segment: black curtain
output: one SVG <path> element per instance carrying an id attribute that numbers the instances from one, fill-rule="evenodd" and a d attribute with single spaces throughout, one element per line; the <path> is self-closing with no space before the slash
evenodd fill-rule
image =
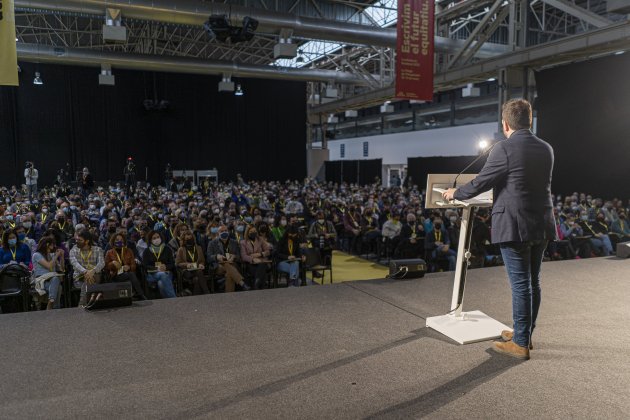
<path id="1" fill-rule="evenodd" d="M 537 134 L 553 146 L 555 158 L 552 185 L 552 192 L 565 195 L 577 191 L 589 193 L 605 198 L 617 197 L 627 199 L 630 195 L 630 145 L 630 70 L 630 54 L 622 54 L 555 68 L 537 73 L 536 78 L 538 97 L 536 102 L 537 112 Z"/>
<path id="2" fill-rule="evenodd" d="M 375 177 L 381 177 L 382 171 L 382 159 L 374 159 L 372 160 L 351 160 L 329 161 L 325 161 L 325 177 L 327 182 L 341 183 L 342 182 L 358 184 L 362 185 L 374 183 Z"/>
<path id="3" fill-rule="evenodd" d="M 375 178 L 381 178 L 382 174 L 382 159 L 374 159 L 370 160 L 360 160 L 359 163 L 359 181 L 358 179 L 360 185 L 372 184 L 375 182 Z"/>
<path id="4" fill-rule="evenodd" d="M 438 156 L 436 157 L 424 157 L 408 158 L 408 164 L 407 175 L 412 177 L 412 185 L 417 185 L 420 190 L 425 190 L 427 179 L 428 174 L 455 174 L 459 173 L 474 160 L 477 156 L 458 156 L 448 157 Z M 478 173 L 485 163 L 487 157 L 483 157 L 464 173 L 471 174 Z"/>
<path id="5" fill-rule="evenodd" d="M 301 179 L 306 175 L 305 134 L 306 108 L 304 103 L 305 83 L 248 79 L 239 80 L 245 92 L 245 96 L 237 97 L 230 93 L 219 93 L 217 87 L 220 77 L 115 70 L 116 86 L 99 86 L 97 80 L 98 69 L 92 68 L 20 63 L 22 71 L 19 88 L 0 87 L 0 146 L 5 154 L 5 164 L 0 166 L 0 175 L 4 183 L 23 182 L 23 169 L 25 160 L 34 160 L 39 171 L 41 184 L 51 184 L 58 169 L 70 163 L 73 171 L 88 166 L 96 180 L 120 180 L 127 156 L 133 156 L 136 161 L 138 179 L 143 179 L 147 167 L 150 182 L 161 182 L 166 163 L 170 163 L 173 169 L 218 169 L 220 179 L 234 179 L 239 172 L 247 179 L 266 179 L 270 180 Z M 170 101 L 168 111 L 146 111 L 142 101 L 156 98 Z M 45 85 L 32 85 L 35 70 L 40 72 Z"/>

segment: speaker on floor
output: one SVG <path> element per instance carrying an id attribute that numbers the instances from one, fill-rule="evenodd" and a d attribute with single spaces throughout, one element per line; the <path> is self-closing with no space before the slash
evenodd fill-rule
<path id="1" fill-rule="evenodd" d="M 86 309 L 90 310 L 128 306 L 132 305 L 133 288 L 130 282 L 120 282 L 116 283 L 109 283 L 88 285 L 86 291 Z"/>
<path id="2" fill-rule="evenodd" d="M 423 278 L 427 270 L 426 262 L 422 259 L 405 259 L 403 260 L 391 260 L 389 266 L 389 274 L 386 278 L 397 279 L 404 279 Z"/>
<path id="3" fill-rule="evenodd" d="M 616 253 L 617 257 L 623 258 L 627 258 L 630 257 L 630 241 L 627 242 L 617 243 Z"/>

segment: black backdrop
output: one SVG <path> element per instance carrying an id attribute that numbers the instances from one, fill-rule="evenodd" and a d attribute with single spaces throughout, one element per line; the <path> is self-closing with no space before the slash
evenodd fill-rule
<path id="1" fill-rule="evenodd" d="M 145 167 L 149 169 L 149 181 L 161 182 L 166 162 L 171 163 L 173 169 L 218 169 L 220 179 L 234 179 L 239 171 L 247 179 L 283 180 L 304 178 L 306 172 L 305 139 L 305 83 L 248 79 L 240 80 L 246 95 L 238 98 L 229 93 L 219 93 L 217 89 L 218 77 L 115 70 L 116 87 L 99 86 L 97 80 L 98 69 L 92 68 L 20 63 L 22 70 L 19 88 L 0 87 L 0 149 L 3 153 L 0 169 L 0 184 L 23 182 L 23 168 L 26 160 L 34 160 L 40 172 L 40 184 L 51 184 L 57 170 L 69 162 L 74 170 L 87 166 L 97 180 L 120 180 L 127 156 L 134 156 L 138 170 L 138 179 L 144 179 Z M 142 105 L 144 99 L 153 98 L 154 81 L 158 98 L 170 100 L 171 108 L 167 111 L 146 111 Z M 32 84 L 34 71 L 40 71 L 45 84 L 39 87 Z"/>
<path id="2" fill-rule="evenodd" d="M 619 197 L 627 200 L 630 196 L 630 119 L 630 53 L 560 67 L 540 72 L 536 77 L 538 95 L 536 106 L 538 111 L 537 134 L 554 147 L 555 159 L 552 187 L 554 193 L 565 194 L 577 191 L 590 193 L 605 198 Z"/>
<path id="3" fill-rule="evenodd" d="M 418 185 L 419 190 L 425 190 L 428 174 L 456 174 L 460 172 L 474 160 L 477 156 L 450 156 L 448 157 L 438 156 L 436 157 L 424 157 L 408 158 L 408 176 L 412 176 L 412 185 Z M 483 157 L 464 173 L 478 173 L 485 163 L 487 158 Z"/>
<path id="4" fill-rule="evenodd" d="M 381 178 L 382 172 L 382 159 L 371 159 L 369 160 L 351 160 L 329 161 L 325 161 L 325 177 L 327 182 L 344 182 L 364 185 L 374 183 L 375 177 Z"/>

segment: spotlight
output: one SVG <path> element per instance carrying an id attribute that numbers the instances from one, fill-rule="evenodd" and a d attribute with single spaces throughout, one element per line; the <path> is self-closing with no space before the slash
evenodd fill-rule
<path id="1" fill-rule="evenodd" d="M 488 141 L 484 140 L 480 140 L 478 144 L 479 149 L 485 150 L 488 146 Z"/>
<path id="2" fill-rule="evenodd" d="M 242 23 L 242 27 L 233 26 L 231 25 L 227 15 L 211 15 L 208 20 L 204 23 L 203 27 L 210 37 L 212 39 L 216 39 L 221 42 L 237 43 L 251 40 L 254 36 L 259 24 L 257 20 L 248 16 L 244 17 Z"/>
<path id="3" fill-rule="evenodd" d="M 36 85 L 43 85 L 43 81 L 40 76 L 40 74 L 39 72 L 35 72 L 35 77 L 33 81 L 33 84 Z"/>
<path id="4" fill-rule="evenodd" d="M 236 88 L 236 90 L 234 94 L 236 96 L 244 96 L 244 92 L 240 84 L 238 84 Z"/>

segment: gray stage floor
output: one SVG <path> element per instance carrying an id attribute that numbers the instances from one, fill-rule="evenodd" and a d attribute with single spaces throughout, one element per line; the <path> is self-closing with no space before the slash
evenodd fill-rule
<path id="1" fill-rule="evenodd" d="M 522 362 L 491 352 L 489 342 L 460 346 L 426 328 L 424 317 L 446 313 L 450 302 L 452 274 L 444 273 L 406 281 L 379 280 L 326 286 L 185 298 L 136 304 L 130 308 L 95 313 L 67 310 L 0 316 L 0 419 L 33 418 L 251 418 L 255 419 L 340 418 L 539 418 L 630 419 L 630 260 L 602 259 L 546 263 L 543 268 L 543 303 L 531 361 Z M 510 294 L 502 267 L 470 271 L 464 310 L 479 309 L 510 326 Z"/>

